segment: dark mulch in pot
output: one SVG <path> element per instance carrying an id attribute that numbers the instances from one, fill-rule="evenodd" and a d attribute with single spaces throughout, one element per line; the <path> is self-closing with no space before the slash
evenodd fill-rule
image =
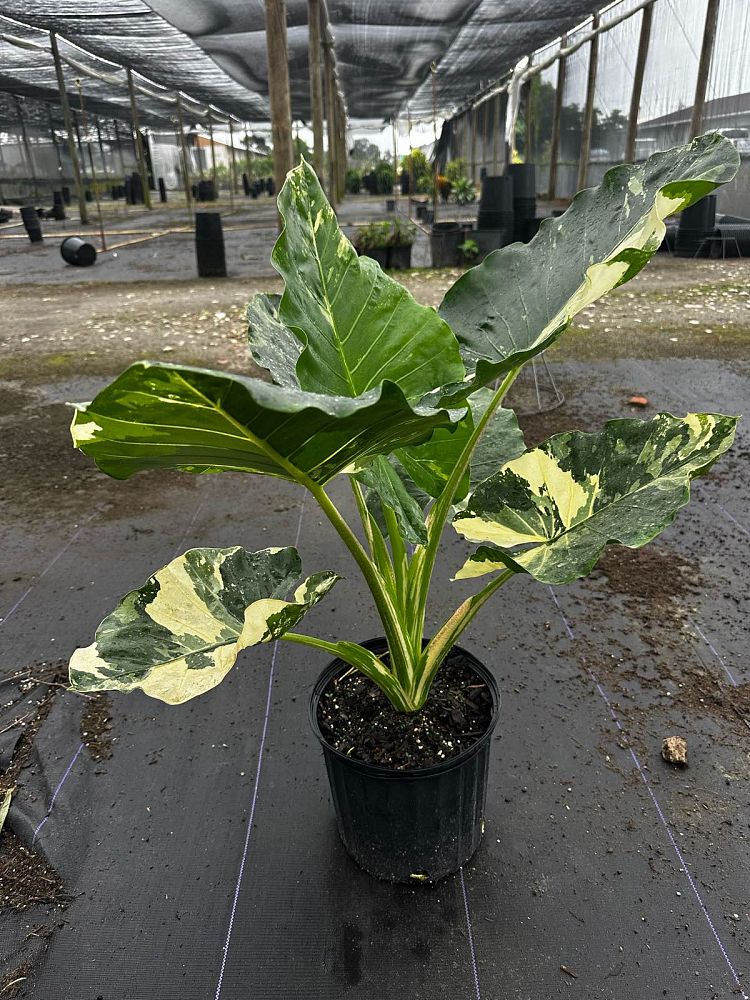
<path id="1" fill-rule="evenodd" d="M 428 767 L 450 759 L 473 745 L 486 731 L 492 715 L 492 698 L 489 689 L 462 654 L 454 652 L 439 671 L 425 706 L 415 714 L 398 712 L 374 683 L 357 671 L 348 672 L 329 684 L 320 699 L 317 712 L 318 723 L 325 740 L 339 751 L 364 762 L 400 770 Z"/>

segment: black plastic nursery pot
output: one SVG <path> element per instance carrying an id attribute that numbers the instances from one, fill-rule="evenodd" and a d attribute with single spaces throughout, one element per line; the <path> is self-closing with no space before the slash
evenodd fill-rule
<path id="1" fill-rule="evenodd" d="M 409 269 L 411 265 L 412 244 L 404 244 L 402 245 L 394 245 L 389 248 L 388 261 L 388 267 L 392 269 Z"/>
<path id="2" fill-rule="evenodd" d="M 313 730 L 322 746 L 340 836 L 345 848 L 354 861 L 370 874 L 387 881 L 404 883 L 435 882 L 455 872 L 471 858 L 479 847 L 483 833 L 491 737 L 499 715 L 500 699 L 495 679 L 485 666 L 469 652 L 457 646 L 453 649 L 468 661 L 491 693 L 493 706 L 491 719 L 486 730 L 475 743 L 453 758 L 428 767 L 400 770 L 369 764 L 342 753 L 327 742 L 319 727 L 318 706 L 323 692 L 336 678 L 352 668 L 338 658 L 329 663 L 318 679 L 310 698 L 310 719 Z M 361 644 L 377 653 L 386 652 L 386 639 L 375 639 Z"/>

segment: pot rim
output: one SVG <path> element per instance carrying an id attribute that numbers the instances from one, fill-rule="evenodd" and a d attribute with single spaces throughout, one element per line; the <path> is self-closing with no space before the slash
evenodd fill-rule
<path id="1" fill-rule="evenodd" d="M 346 755 L 331 745 L 322 734 L 317 719 L 317 709 L 321 695 L 335 675 L 343 669 L 358 669 L 338 658 L 329 662 L 319 676 L 311 692 L 309 703 L 309 719 L 312 730 L 325 751 L 347 766 L 365 773 L 369 776 L 394 780 L 415 780 L 445 773 L 461 765 L 477 753 L 490 741 L 499 717 L 501 699 L 495 678 L 488 668 L 475 656 L 464 648 L 456 644 L 452 647 L 450 652 L 456 650 L 466 657 L 488 687 L 493 701 L 492 715 L 485 731 L 475 742 L 460 753 L 439 763 L 418 768 L 398 769 L 368 763 Z M 388 648 L 385 637 L 376 637 L 359 644 L 374 651 L 379 647 Z"/>

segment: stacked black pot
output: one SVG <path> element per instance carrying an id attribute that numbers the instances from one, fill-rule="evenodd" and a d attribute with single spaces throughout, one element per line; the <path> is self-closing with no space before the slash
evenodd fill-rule
<path id="1" fill-rule="evenodd" d="M 477 222 L 477 229 L 484 231 L 489 230 L 497 233 L 497 244 L 501 246 L 511 241 L 513 233 L 513 178 L 509 176 L 485 176 L 482 181 L 481 194 Z"/>
<path id="2" fill-rule="evenodd" d="M 676 256 L 685 257 L 694 257 L 700 253 L 708 254 L 708 244 L 704 241 L 714 232 L 716 221 L 716 195 L 709 195 L 684 210 L 681 214 L 675 242 L 674 251 Z"/>
<path id="3" fill-rule="evenodd" d="M 195 212 L 195 236 L 197 267 L 199 277 L 226 277 L 226 266 L 225 251 L 221 218 L 219 212 Z"/>
<path id="4" fill-rule="evenodd" d="M 513 179 L 513 240 L 527 242 L 535 233 L 534 225 L 536 218 L 537 205 L 536 198 L 536 179 L 535 164 L 531 163 L 508 164 L 507 175 Z"/>

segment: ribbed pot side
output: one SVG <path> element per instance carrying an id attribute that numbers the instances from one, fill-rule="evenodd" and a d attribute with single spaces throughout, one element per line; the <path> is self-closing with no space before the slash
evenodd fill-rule
<path id="1" fill-rule="evenodd" d="M 347 852 L 367 872 L 379 878 L 394 882 L 437 881 L 455 872 L 473 856 L 479 846 L 483 831 L 491 738 L 498 716 L 500 699 L 494 678 L 481 662 L 459 646 L 453 650 L 465 657 L 487 685 L 493 700 L 492 718 L 486 732 L 469 748 L 456 757 L 427 768 L 399 771 L 368 764 L 346 756 L 329 745 L 320 731 L 317 720 L 317 708 L 322 693 L 335 676 L 350 667 L 339 660 L 332 661 L 321 674 L 311 696 L 310 713 L 312 727 L 322 746 L 340 835 Z M 379 639 L 362 644 L 376 652 L 385 651 L 385 640 Z"/>

